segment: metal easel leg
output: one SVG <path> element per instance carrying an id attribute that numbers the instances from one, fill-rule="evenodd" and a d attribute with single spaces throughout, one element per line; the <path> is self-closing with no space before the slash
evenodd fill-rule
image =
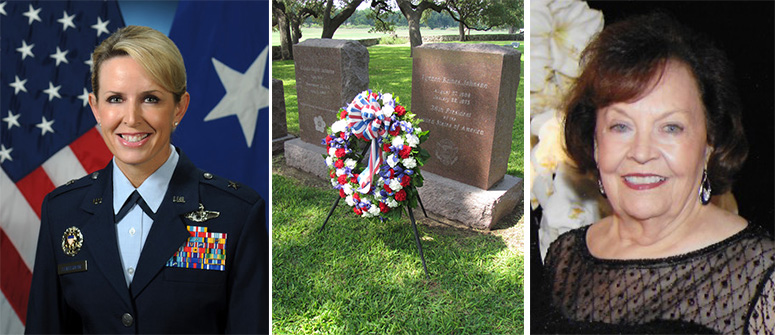
<path id="1" fill-rule="evenodd" d="M 426 278 L 428 280 L 430 279 L 427 268 L 423 253 L 423 252 L 417 228 L 413 213 L 411 208 L 407 207 L 409 215 L 411 221 L 418 250 L 419 251 Z"/>
<path id="2" fill-rule="evenodd" d="M 321 233 L 325 227 L 325 226 L 327 222 L 338 205 L 338 204 L 341 199 L 341 197 L 337 196 L 335 201 L 332 206 L 322 226 L 319 230 L 319 233 Z"/>
<path id="3" fill-rule="evenodd" d="M 417 197 L 418 201 L 423 212 L 426 218 L 428 218 L 428 216 L 423 204 L 419 195 L 419 193 L 418 191 Z"/>

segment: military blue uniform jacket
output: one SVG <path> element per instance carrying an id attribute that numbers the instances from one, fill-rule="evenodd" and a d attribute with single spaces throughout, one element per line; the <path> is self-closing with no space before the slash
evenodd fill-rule
<path id="1" fill-rule="evenodd" d="M 112 163 L 102 170 L 58 188 L 46 196 L 42 207 L 40 232 L 27 315 L 26 332 L 31 333 L 67 333 L 71 332 L 110 333 L 268 333 L 269 321 L 268 238 L 265 226 L 265 204 L 258 194 L 249 188 L 199 170 L 180 151 L 180 159 L 141 253 L 131 285 L 127 288 L 119 255 L 112 203 Z M 204 227 L 209 232 L 226 233 L 224 271 L 167 266 L 168 262 L 190 239 L 188 226 Z M 65 230 L 75 226 L 82 236 L 82 248 L 73 256 L 67 255 L 62 247 Z M 185 214 L 198 211 L 200 203 L 209 211 L 219 212 L 219 217 L 195 223 Z"/>

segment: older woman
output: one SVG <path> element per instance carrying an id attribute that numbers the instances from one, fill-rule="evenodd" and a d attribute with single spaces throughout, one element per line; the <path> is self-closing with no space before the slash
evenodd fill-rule
<path id="1" fill-rule="evenodd" d="M 159 32 L 146 27 L 129 26 L 119 30 L 97 47 L 93 55 L 92 87 L 89 102 L 106 144 L 115 157 L 106 168 L 54 190 L 44 200 L 41 216 L 41 226 L 27 316 L 26 332 L 31 333 L 87 332 L 92 333 L 268 333 L 268 244 L 264 224 L 264 202 L 252 189 L 196 168 L 180 150 L 171 145 L 170 136 L 185 115 L 191 97 L 186 91 L 186 76 L 182 56 L 171 40 Z"/>
<path id="2" fill-rule="evenodd" d="M 546 290 L 552 311 L 542 331 L 578 333 L 619 333 L 623 332 L 658 333 L 700 332 L 735 334 L 775 332 L 775 245 L 758 226 L 709 202 L 712 193 L 724 193 L 730 189 L 732 178 L 746 157 L 747 146 L 740 120 L 740 112 L 724 55 L 709 42 L 692 34 L 663 13 L 631 19 L 609 26 L 594 39 L 582 55 L 583 71 L 570 94 L 566 108 L 565 137 L 567 152 L 582 172 L 589 172 L 598 178 L 601 193 L 608 198 L 613 214 L 589 226 L 571 231 L 559 237 L 551 246 L 546 257 L 547 281 Z"/>

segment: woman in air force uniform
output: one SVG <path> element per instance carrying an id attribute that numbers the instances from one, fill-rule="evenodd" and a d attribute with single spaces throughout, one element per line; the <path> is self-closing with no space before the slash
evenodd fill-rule
<path id="1" fill-rule="evenodd" d="M 185 114 L 191 97 L 186 91 L 186 75 L 182 56 L 172 41 L 160 32 L 147 27 L 129 26 L 119 30 L 97 47 L 93 55 L 92 86 L 89 102 L 104 140 L 114 157 L 107 167 L 54 190 L 43 201 L 40 232 L 26 323 L 27 333 L 264 333 L 268 332 L 268 239 L 264 224 L 265 202 L 250 188 L 196 168 L 182 152 L 170 144 L 170 136 Z"/>

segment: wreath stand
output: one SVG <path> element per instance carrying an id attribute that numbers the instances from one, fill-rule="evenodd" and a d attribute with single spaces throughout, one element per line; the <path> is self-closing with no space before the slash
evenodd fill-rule
<path id="1" fill-rule="evenodd" d="M 419 252 L 423 267 L 426 279 L 430 279 L 427 268 L 423 253 L 423 251 L 416 224 L 412 209 L 407 204 L 405 208 L 407 210 L 412 226 L 414 234 L 416 244 Z M 319 230 L 321 234 L 334 211 L 337 207 L 341 199 L 341 197 L 337 195 L 336 199 L 331 208 L 322 226 Z M 418 192 L 417 198 L 420 205 L 426 218 L 428 217 L 427 213 L 422 202 Z M 368 143 L 361 154 L 358 164 L 360 163 L 369 147 Z"/>

